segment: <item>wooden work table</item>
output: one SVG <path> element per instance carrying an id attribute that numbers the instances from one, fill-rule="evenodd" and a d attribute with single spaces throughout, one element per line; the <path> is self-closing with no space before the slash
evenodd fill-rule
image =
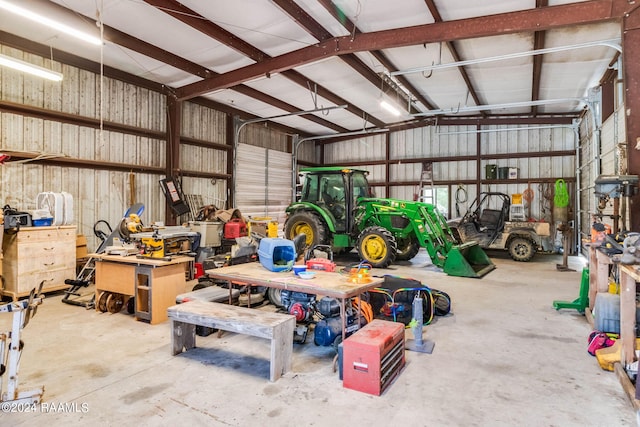
<path id="1" fill-rule="evenodd" d="M 594 321 L 592 315 L 597 294 L 608 292 L 611 278 L 619 277 L 620 297 L 620 338 L 622 346 L 621 359 L 622 366 L 635 361 L 635 334 L 636 312 L 636 282 L 640 282 L 640 265 L 628 265 L 620 264 L 593 245 L 590 249 L 589 290 L 589 310 L 584 311 L 593 327 Z"/>
<path id="2" fill-rule="evenodd" d="M 135 296 L 135 315 L 138 320 L 146 320 L 153 325 L 167 320 L 167 308 L 175 304 L 177 295 L 185 292 L 186 280 L 186 274 L 194 258 L 183 256 L 177 256 L 168 261 L 150 258 L 138 258 L 134 256 L 128 256 L 97 254 L 91 255 L 96 261 L 96 269 L 95 274 L 96 288 L 95 293 L 96 309 L 100 311 L 100 298 L 107 298 L 110 293 L 124 296 L 125 300 Z"/>
<path id="3" fill-rule="evenodd" d="M 640 281 L 640 265 L 620 265 L 619 269 L 620 275 L 620 337 L 622 344 L 621 365 L 625 366 L 635 360 L 635 347 L 636 305 L 636 283 Z"/>
<path id="4" fill-rule="evenodd" d="M 640 410 L 640 389 L 637 388 L 640 382 L 636 381 L 636 386 L 633 385 L 625 369 L 627 365 L 635 361 L 636 340 L 636 313 L 637 309 L 636 298 L 637 285 L 640 281 L 640 265 L 625 265 L 617 262 L 605 253 L 592 246 L 590 250 L 589 279 L 589 310 L 584 311 L 590 323 L 594 327 L 594 321 L 592 313 L 595 303 L 595 299 L 598 293 L 605 293 L 609 291 L 610 276 L 618 279 L 620 295 L 620 363 L 614 363 L 614 369 L 624 389 L 636 410 Z"/>
<path id="5" fill-rule="evenodd" d="M 611 257 L 600 250 L 595 246 L 590 246 L 589 251 L 590 256 L 589 263 L 589 312 L 593 310 L 597 293 L 604 293 L 608 292 L 610 269 L 613 264 Z"/>
<path id="6" fill-rule="evenodd" d="M 303 279 L 290 272 L 271 272 L 257 262 L 248 263 L 208 270 L 206 272 L 209 276 L 236 284 L 252 286 L 261 286 L 330 297 L 338 299 L 340 304 L 343 332 L 343 339 L 345 335 L 345 300 L 360 295 L 365 292 L 380 286 L 383 282 L 383 278 L 371 277 L 368 283 L 354 283 L 349 281 L 347 276 L 339 273 L 313 270 L 317 275 L 311 279 Z"/>

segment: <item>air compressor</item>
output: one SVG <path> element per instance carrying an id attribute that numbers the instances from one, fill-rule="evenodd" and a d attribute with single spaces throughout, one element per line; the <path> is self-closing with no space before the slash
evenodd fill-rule
<path id="1" fill-rule="evenodd" d="M 337 346 L 342 337 L 342 323 L 340 315 L 340 304 L 336 298 L 324 297 L 317 301 L 316 295 L 288 290 L 281 290 L 281 300 L 283 309 L 296 318 L 297 326 L 294 332 L 294 341 L 301 343 L 306 342 L 307 335 L 311 324 L 315 324 L 314 329 L 314 343 L 319 346 Z M 345 307 L 345 320 L 346 336 L 350 335 L 361 327 L 366 321 L 359 314 L 358 310 L 348 300 Z"/>
<path id="2" fill-rule="evenodd" d="M 298 343 L 305 343 L 308 332 L 309 326 L 313 321 L 313 318 L 315 310 L 316 299 L 316 295 L 300 292 L 296 292 L 288 290 L 282 290 L 280 295 L 283 310 L 295 317 L 296 321 L 296 328 L 294 331 L 294 341 Z"/>
<path id="3" fill-rule="evenodd" d="M 342 322 L 340 316 L 340 306 L 336 299 L 327 297 L 323 297 L 317 304 L 317 312 L 321 318 L 316 324 L 314 330 L 314 343 L 319 346 L 333 346 L 337 348 L 342 339 Z M 345 307 L 345 335 L 348 336 L 355 332 L 365 323 L 364 319 L 360 316 L 358 310 L 348 301 Z"/>

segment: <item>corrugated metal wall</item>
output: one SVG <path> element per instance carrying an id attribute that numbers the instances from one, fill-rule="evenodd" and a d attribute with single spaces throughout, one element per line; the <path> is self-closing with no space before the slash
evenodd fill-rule
<path id="1" fill-rule="evenodd" d="M 387 136 L 384 132 L 376 134 L 359 137 L 352 140 L 329 144 L 324 144 L 324 164 L 338 164 L 346 166 L 351 166 L 350 162 L 360 162 L 384 160 L 386 157 L 386 140 Z M 387 183 L 386 169 L 384 165 L 366 164 L 364 165 L 358 165 L 358 168 L 370 171 L 369 182 L 373 184 Z M 378 197 L 387 197 L 385 188 L 381 186 L 374 187 L 375 192 Z"/>
<path id="2" fill-rule="evenodd" d="M 143 202 L 146 208 L 143 218 L 144 222 L 164 218 L 164 201 L 160 193 L 154 197 L 150 188 L 156 187 L 160 176 L 152 174 L 136 174 L 134 187 L 130 186 L 130 173 L 112 171 L 50 166 L 26 162 L 22 163 L 8 163 L 0 168 L 0 197 L 4 203 L 21 210 L 34 210 L 37 194 L 44 191 L 67 192 L 73 196 L 77 231 L 88 236 L 91 248 L 98 246 L 93 235 L 93 224 L 101 218 L 115 226 L 128 206 L 130 199 Z M 0 72 L 2 87 L 0 98 L 4 101 L 34 106 L 95 119 L 119 123 L 157 131 L 165 128 L 165 115 L 158 112 L 163 111 L 164 97 L 154 92 L 105 78 L 101 87 L 99 75 L 52 62 L 52 68 L 60 70 L 66 78 L 60 83 L 49 82 L 4 68 Z M 159 167 L 164 165 L 165 141 L 107 131 L 3 112 L 0 116 L 0 149 L 31 152 L 47 157 L 144 165 Z M 24 55 L 25 60 L 37 62 L 38 56 Z M 100 112 L 100 99 L 104 99 L 104 107 Z M 19 56 L 19 51 L 12 50 L 12 56 Z M 131 187 L 136 192 L 130 196 Z"/>
<path id="3" fill-rule="evenodd" d="M 185 102 L 182 109 L 182 122 L 181 136 L 218 144 L 227 145 L 226 136 L 226 114 L 194 103 Z M 229 154 L 225 151 L 214 147 L 198 146 L 182 144 L 180 148 L 180 169 L 197 172 L 206 172 L 225 173 Z M 187 194 L 202 196 L 203 206 L 212 204 L 221 209 L 229 209 L 229 190 L 226 180 L 190 177 L 182 177 L 182 183 L 183 191 Z"/>
<path id="4" fill-rule="evenodd" d="M 427 126 L 422 128 L 363 136 L 352 140 L 323 145 L 324 159 L 319 158 L 320 146 L 311 142 L 300 147 L 299 158 L 308 162 L 347 165 L 364 162 L 360 167 L 370 171 L 370 179 L 378 196 L 411 199 L 416 195 L 423 159 L 433 160 L 434 181 L 449 194 L 447 210 L 450 216 L 464 212 L 480 191 L 497 191 L 512 194 L 532 189 L 531 217 L 549 220 L 549 198 L 553 193 L 549 185 L 538 182 L 544 178 L 575 178 L 576 156 L 532 156 L 527 153 L 575 150 L 574 131 L 569 127 L 558 128 L 499 126 Z M 76 221 L 81 232 L 89 237 L 91 249 L 97 247 L 92 228 L 96 220 L 104 219 L 116 225 L 132 199 L 145 204 L 144 222 L 162 220 L 165 215 L 165 201 L 158 182 L 163 177 L 161 173 L 138 173 L 14 162 L 0 167 L 0 193 L 3 203 L 22 210 L 34 209 L 36 195 L 41 191 L 69 192 L 74 196 Z M 163 94 L 135 86 L 0 45 L 1 52 L 63 72 L 65 79 L 60 83 L 49 82 L 6 69 L 0 69 L 0 100 L 126 125 L 154 132 L 166 132 L 166 100 Z M 44 156 L 61 156 L 70 160 L 109 162 L 121 165 L 142 165 L 163 170 L 166 163 L 165 139 L 105 130 L 3 112 L 0 116 L 0 149 L 31 152 Z M 258 124 L 245 127 L 239 136 L 240 143 L 254 147 L 237 157 L 244 173 L 248 164 L 256 166 L 256 182 L 248 179 L 237 190 L 239 204 L 248 215 L 279 216 L 291 199 L 291 172 L 290 137 Z M 182 144 L 180 151 L 180 169 L 184 171 L 226 173 L 229 153 L 214 144 L 227 144 L 227 115 L 195 103 L 184 103 L 181 134 L 201 142 L 196 145 Z M 595 153 L 591 116 L 586 114 L 580 125 L 581 145 L 580 216 L 583 232 L 587 230 L 594 204 L 592 186 L 597 173 L 619 173 L 617 147 L 624 137 L 624 116 L 616 113 L 602 128 L 602 151 Z M 186 194 L 201 195 L 204 203 L 227 208 L 229 191 L 227 181 L 181 176 L 182 187 Z M 485 177 L 487 165 L 517 168 L 519 177 L 513 182 L 493 182 Z"/>
<path id="5" fill-rule="evenodd" d="M 594 184 L 596 177 L 600 174 L 599 148 L 597 145 L 599 138 L 595 134 L 594 117 L 588 109 L 583 116 L 580 125 L 580 142 L 579 153 L 580 151 L 579 179 L 578 183 L 580 204 L 579 219 L 580 227 L 579 232 L 579 236 L 581 240 L 590 238 L 590 229 L 593 222 L 592 214 L 596 212 L 597 201 L 594 195 Z"/>
<path id="6" fill-rule="evenodd" d="M 165 219 L 165 200 L 158 183 L 164 176 L 157 173 L 137 173 L 73 167 L 62 167 L 31 163 L 10 162 L 0 167 L 0 198 L 3 204 L 22 210 L 34 210 L 37 194 L 44 191 L 67 192 L 73 196 L 76 222 L 79 233 L 87 235 L 90 250 L 95 249 L 100 242 L 93 236 L 93 224 L 102 218 L 115 227 L 132 200 L 146 205 L 142 220 L 146 223 Z M 163 94 L 115 80 L 0 45 L 0 52 L 62 72 L 65 79 L 58 84 L 0 67 L 0 100 L 134 127 L 143 130 L 165 132 L 167 123 L 166 100 Z M 103 131 L 89 127 L 2 112 L 0 116 L 0 150 L 15 151 L 27 151 L 49 157 L 63 157 L 69 160 L 110 162 L 121 165 L 141 165 L 164 169 L 166 162 L 166 144 L 164 140 L 117 132 Z M 215 143 L 225 143 L 225 125 L 224 114 L 186 102 L 184 109 L 183 132 L 188 136 Z M 181 149 L 181 168 L 188 170 L 226 173 L 226 153 L 220 150 L 184 145 Z M 223 203 L 227 198 L 227 190 L 225 181 L 184 177 L 181 181 L 186 194 L 201 194 L 207 203 Z"/>
<path id="7" fill-rule="evenodd" d="M 483 126 L 480 130 L 473 126 L 430 126 L 389 133 L 389 176 L 387 180 L 385 163 L 360 166 L 370 171 L 370 181 L 374 183 L 390 182 L 390 197 L 413 200 L 419 190 L 416 184 L 407 185 L 402 183 L 416 183 L 420 181 L 423 159 L 433 161 L 433 178 L 437 187 L 446 188 L 449 195 L 449 201 L 438 201 L 446 206 L 445 211 L 452 217 L 464 212 L 477 196 L 478 188 L 482 191 L 495 191 L 510 194 L 520 194 L 529 189 L 533 194 L 530 213 L 531 218 L 550 220 L 550 185 L 541 181 L 551 178 L 575 179 L 575 138 L 573 126 Z M 386 134 L 379 134 L 325 145 L 325 164 L 348 164 L 354 161 L 386 161 Z M 485 174 L 487 164 L 495 165 L 499 168 L 517 168 L 519 178 L 510 183 L 487 180 Z M 554 151 L 570 151 L 572 155 L 554 156 L 532 156 L 528 153 L 547 153 Z M 377 195 L 385 198 L 384 187 L 376 187 Z M 447 183 L 439 186 L 438 181 Z"/>
<path id="8" fill-rule="evenodd" d="M 599 131 L 599 149 L 593 128 L 593 116 L 589 111 L 585 114 L 581 128 L 581 134 L 580 151 L 582 160 L 580 189 L 581 199 L 581 237 L 588 240 L 591 232 L 591 226 L 594 221 L 594 214 L 598 212 L 598 199 L 594 192 L 595 180 L 601 175 L 625 175 L 627 170 L 626 159 L 626 129 L 623 104 L 615 110 L 613 114 L 604 121 Z M 609 201 L 603 211 L 602 222 L 613 227 L 613 222 L 610 216 L 613 214 L 613 201 Z M 623 217 L 628 218 L 626 207 L 621 202 L 620 213 Z M 621 229 L 626 229 L 624 222 L 619 223 Z"/>

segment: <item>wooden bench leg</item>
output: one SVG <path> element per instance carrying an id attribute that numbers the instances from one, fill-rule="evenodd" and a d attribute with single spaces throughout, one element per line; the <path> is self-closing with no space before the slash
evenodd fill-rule
<path id="1" fill-rule="evenodd" d="M 270 372 L 270 381 L 273 382 L 280 378 L 285 373 L 291 370 L 292 362 L 293 336 L 295 325 L 295 320 L 292 316 L 292 318 L 274 327 L 273 336 L 271 343 Z"/>
<path id="2" fill-rule="evenodd" d="M 172 347 L 173 355 L 175 355 L 188 350 L 195 347 L 195 335 L 196 337 L 195 329 L 196 329 L 195 325 L 175 320 L 171 320 L 172 340 Z"/>

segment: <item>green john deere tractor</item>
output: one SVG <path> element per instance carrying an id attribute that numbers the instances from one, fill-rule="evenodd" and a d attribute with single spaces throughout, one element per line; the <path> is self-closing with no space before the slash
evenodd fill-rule
<path id="1" fill-rule="evenodd" d="M 291 239 L 300 234 L 305 234 L 307 246 L 318 245 L 331 245 L 335 252 L 349 251 L 355 247 L 361 259 L 378 268 L 385 268 L 397 260 L 408 260 L 415 257 L 421 247 L 425 248 L 434 264 L 451 276 L 472 277 L 482 277 L 496 267 L 480 247 L 473 241 L 458 245 L 443 216 L 434 205 L 421 202 L 377 198 L 373 197 L 366 177 L 368 172 L 364 170 L 344 167 L 301 168 L 304 179 L 299 200 L 286 208 L 287 218 L 284 226 L 285 237 Z"/>

